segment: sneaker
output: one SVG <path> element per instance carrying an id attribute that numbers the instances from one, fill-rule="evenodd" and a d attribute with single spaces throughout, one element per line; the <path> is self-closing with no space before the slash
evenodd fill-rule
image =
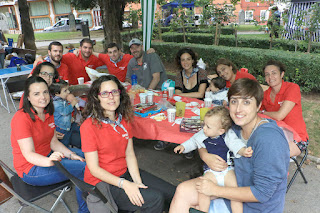
<path id="1" fill-rule="evenodd" d="M 154 146 L 154 149 L 160 151 L 165 149 L 169 144 L 168 142 L 161 141 L 157 141 L 159 142 Z"/>
<path id="2" fill-rule="evenodd" d="M 186 159 L 192 159 L 194 156 L 194 151 L 190 151 L 192 152 L 187 153 L 184 155 Z"/>

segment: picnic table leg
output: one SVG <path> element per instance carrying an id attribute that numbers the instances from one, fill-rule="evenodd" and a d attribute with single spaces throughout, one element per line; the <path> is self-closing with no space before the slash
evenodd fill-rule
<path id="1" fill-rule="evenodd" d="M 6 91 L 6 86 L 5 86 L 8 79 L 7 78 L 4 82 L 3 78 L 1 78 L 1 82 L 3 90 L 4 96 L 6 102 L 6 106 L 4 105 L 0 97 L 1 103 L 1 104 L 8 112 L 9 114 L 10 112 L 9 105 L 8 103 Z"/>

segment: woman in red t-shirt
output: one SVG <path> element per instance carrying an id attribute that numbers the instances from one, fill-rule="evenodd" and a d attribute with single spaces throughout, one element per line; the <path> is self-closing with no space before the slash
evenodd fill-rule
<path id="1" fill-rule="evenodd" d="M 295 156 L 299 155 L 302 151 L 306 149 L 308 145 L 308 134 L 306 129 L 306 125 L 302 116 L 301 95 L 300 88 L 297 84 L 283 81 L 285 71 L 285 67 L 282 63 L 278 61 L 270 60 L 265 66 L 263 70 L 265 75 L 265 79 L 270 88 L 264 92 L 264 98 L 262 103 L 261 112 L 270 117 L 276 120 L 282 120 L 291 127 L 300 135 L 301 141 L 296 141 L 294 140 L 289 142 L 290 152 L 290 156 Z"/>
<path id="2" fill-rule="evenodd" d="M 61 161 L 62 165 L 71 173 L 79 179 L 83 179 L 85 165 L 83 153 L 78 149 L 65 147 L 57 138 L 55 128 L 53 112 L 54 112 L 54 107 L 50 97 L 47 83 L 42 77 L 36 76 L 32 76 L 26 80 L 26 84 L 24 92 L 23 105 L 22 109 L 19 109 L 13 117 L 11 123 L 11 141 L 14 167 L 21 179 L 30 185 L 41 186 L 51 185 L 68 180 L 54 165 L 53 161 Z M 82 198 L 82 192 L 76 188 L 77 199 L 79 206 L 78 213 L 87 213 L 88 211 L 85 201 Z"/>
<path id="3" fill-rule="evenodd" d="M 162 213 L 165 204 L 168 209 L 175 190 L 174 186 L 144 171 L 139 170 L 137 160 L 133 148 L 133 144 L 131 123 L 133 119 L 133 112 L 130 99 L 125 89 L 116 77 L 112 75 L 103 76 L 94 81 L 88 93 L 88 102 L 83 113 L 83 118 L 85 119 L 80 128 L 82 145 L 82 149 L 85 154 L 87 165 L 85 170 L 84 181 L 90 184 L 95 185 L 105 194 L 108 195 L 109 199 L 118 209 L 128 211 L 135 211 L 139 209 L 144 212 Z M 87 198 L 88 207 L 91 212 L 106 208 L 101 200 L 91 194 Z"/>
<path id="4" fill-rule="evenodd" d="M 256 78 L 252 75 L 248 73 L 244 72 L 240 72 L 238 71 L 236 66 L 229 60 L 224 58 L 221 58 L 217 60 L 215 68 L 216 73 L 225 80 L 226 80 L 226 87 L 229 88 L 233 84 L 235 80 L 243 78 L 248 78 L 254 80 L 256 80 Z"/>

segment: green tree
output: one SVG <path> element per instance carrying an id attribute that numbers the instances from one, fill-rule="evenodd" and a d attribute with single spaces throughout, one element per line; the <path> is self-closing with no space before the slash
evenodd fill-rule
<path id="1" fill-rule="evenodd" d="M 308 15 L 306 16 L 307 28 L 306 28 L 308 31 L 308 47 L 307 52 L 310 53 L 312 42 L 312 36 L 315 36 L 316 34 L 320 29 L 320 24 L 319 26 L 320 20 L 320 3 L 317 2 L 312 5 L 312 6 L 308 11 Z"/>
<path id="2" fill-rule="evenodd" d="M 36 48 L 34 32 L 30 19 L 29 8 L 27 1 L 28 0 L 18 0 L 18 4 L 19 8 L 20 16 L 22 31 L 23 36 L 24 34 L 24 44 L 26 49 L 31 49 L 35 50 L 38 48 Z"/>

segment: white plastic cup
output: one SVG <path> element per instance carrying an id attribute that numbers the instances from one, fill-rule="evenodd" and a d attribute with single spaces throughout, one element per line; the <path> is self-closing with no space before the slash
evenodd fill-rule
<path id="1" fill-rule="evenodd" d="M 206 91 L 205 94 L 205 98 L 209 98 L 211 94 L 211 92 L 210 91 Z"/>
<path id="2" fill-rule="evenodd" d="M 150 92 L 147 92 L 147 102 L 151 104 L 153 103 L 153 101 L 154 93 L 152 91 L 148 91 Z"/>
<path id="3" fill-rule="evenodd" d="M 69 80 L 65 80 L 65 83 L 66 81 L 69 85 Z"/>
<path id="4" fill-rule="evenodd" d="M 174 89 L 176 88 L 172 87 L 168 87 L 168 92 L 169 98 L 172 98 L 174 93 Z"/>
<path id="5" fill-rule="evenodd" d="M 170 109 L 167 109 L 167 114 L 168 122 L 175 122 L 176 109 L 172 108 L 168 108 Z"/>
<path id="6" fill-rule="evenodd" d="M 210 98 L 205 98 L 204 100 L 205 106 L 206 108 L 210 108 L 212 105 L 212 99 Z"/>
<path id="7" fill-rule="evenodd" d="M 78 83 L 79 85 L 84 84 L 84 77 L 79 77 L 78 79 Z"/>
<path id="8" fill-rule="evenodd" d="M 140 103 L 142 104 L 146 104 L 147 98 L 147 94 L 145 93 L 140 93 L 139 95 L 140 99 Z"/>

